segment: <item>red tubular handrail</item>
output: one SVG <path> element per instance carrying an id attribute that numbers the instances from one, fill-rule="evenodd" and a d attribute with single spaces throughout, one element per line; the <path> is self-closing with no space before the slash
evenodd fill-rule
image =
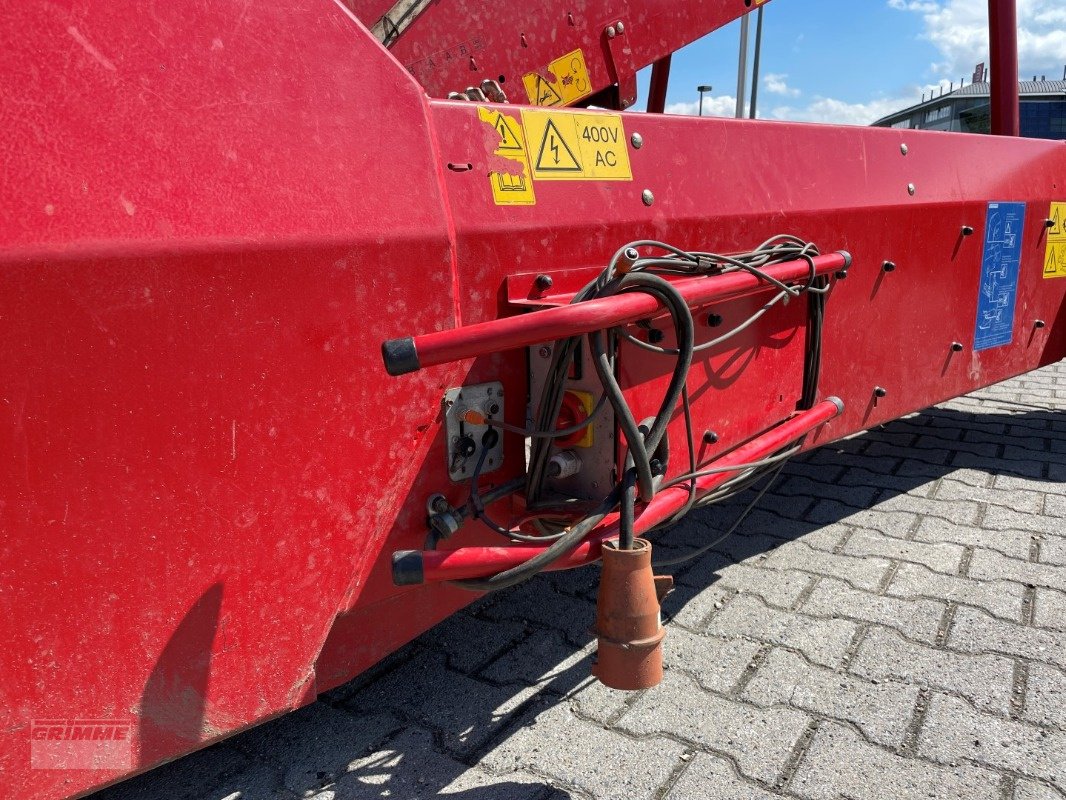
<path id="1" fill-rule="evenodd" d="M 630 323 L 659 313 L 665 308 L 650 294 L 632 292 L 485 322 L 453 329 L 386 341 L 382 346 L 383 359 L 389 375 L 402 375 L 427 367 L 592 332 Z M 676 281 L 674 285 L 691 308 L 738 297 L 772 287 L 770 283 L 748 272 L 740 271 L 717 276 L 690 278 Z M 794 283 L 807 280 L 811 272 L 809 261 L 797 259 L 762 268 L 764 273 L 783 283 Z M 813 257 L 815 274 L 820 276 L 849 268 L 852 258 L 845 250 Z"/>
<path id="2" fill-rule="evenodd" d="M 396 585 L 403 585 L 484 577 L 519 565 L 542 552 L 545 547 L 523 546 L 469 547 L 448 551 L 399 551 L 393 554 L 393 577 Z M 843 401 L 832 397 L 818 403 L 808 410 L 797 413 L 786 421 L 731 451 L 714 462 L 715 467 L 740 465 L 765 458 L 843 412 Z M 618 514 L 612 514 L 591 531 L 588 538 L 574 550 L 549 565 L 546 570 L 557 570 L 577 567 L 599 559 L 602 542 L 618 537 Z M 660 491 L 643 509 L 634 522 L 635 535 L 641 535 L 668 518 L 687 503 L 689 495 L 688 484 Z M 702 476 L 696 482 L 696 496 L 702 496 L 724 483 L 735 473 L 725 472 Z"/>

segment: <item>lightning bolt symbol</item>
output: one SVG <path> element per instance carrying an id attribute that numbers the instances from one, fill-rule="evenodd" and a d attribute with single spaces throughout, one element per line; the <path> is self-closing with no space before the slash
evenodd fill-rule
<path id="1" fill-rule="evenodd" d="M 554 161 L 556 165 L 560 162 L 559 153 L 559 149 L 554 135 L 552 135 L 551 140 L 550 148 L 554 156 Z"/>

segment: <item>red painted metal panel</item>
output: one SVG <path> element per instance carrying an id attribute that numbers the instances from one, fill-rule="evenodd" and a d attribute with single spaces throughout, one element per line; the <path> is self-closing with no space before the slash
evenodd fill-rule
<path id="1" fill-rule="evenodd" d="M 394 56 L 401 61 L 432 97 L 441 98 L 487 79 L 499 80 L 512 102 L 525 103 L 529 101 L 521 79 L 528 73 L 538 73 L 551 82 L 550 64 L 564 55 L 581 50 L 590 82 L 582 100 L 614 84 L 623 84 L 624 109 L 635 102 L 635 73 L 639 70 L 749 12 L 749 4 L 739 0 L 643 0 L 621 4 L 600 0 L 582 0 L 564 5 L 550 3 L 486 3 L 475 0 L 461 0 L 457 2 L 424 4 L 409 26 L 390 47 Z M 392 0 L 344 0 L 369 29 L 394 7 Z M 599 97 L 601 106 L 608 99 Z"/>
<path id="2" fill-rule="evenodd" d="M 6 645 L 0 659 L 4 737 L 0 765 L 13 795 L 49 798 L 75 794 L 202 745 L 302 702 L 352 676 L 471 598 L 448 586 L 395 588 L 388 572 L 391 551 L 423 546 L 425 496 L 440 490 L 457 502 L 466 488 L 448 483 L 439 410 L 445 388 L 483 380 L 502 380 L 511 422 L 520 423 L 527 381 L 524 353 L 491 354 L 390 379 L 380 365 L 380 341 L 518 314 L 505 295 L 510 274 L 599 267 L 621 243 L 646 236 L 731 253 L 784 230 L 855 256 L 848 279 L 834 282 L 827 312 L 821 393 L 841 395 L 848 409 L 817 437 L 822 442 L 1063 357 L 1066 349 L 1065 281 L 1041 279 L 1047 203 L 1063 199 L 1066 153 L 1051 142 L 726 120 L 625 115 L 626 134 L 641 132 L 631 181 L 536 182 L 536 205 L 496 206 L 488 183 L 499 138 L 471 104 L 426 101 L 422 90 L 338 5 L 277 2 L 241 6 L 150 2 L 140 14 L 84 0 L 61 5 L 34 1 L 12 7 L 0 32 L 4 224 L 0 231 L 0 519 L 0 613 Z M 704 457 L 752 437 L 794 410 L 802 366 L 802 309 L 793 304 L 695 362 L 691 386 L 697 423 L 722 434 Z M 990 200 L 1027 201 L 1014 342 L 999 349 L 948 354 L 951 341 L 972 342 L 986 202 Z M 34 718 L 133 718 L 132 763 L 106 770 L 32 770 L 30 730 Z M 667 377 L 665 364 L 624 347 L 621 364 L 628 400 L 640 412 L 657 406 Z M 522 472 L 522 442 L 508 435 L 502 480 Z M 728 325 L 758 301 L 748 296 L 720 306 Z M 485 530 L 470 529 L 449 546 L 496 543 Z M 874 405 L 874 384 L 890 391 Z"/>
<path id="3" fill-rule="evenodd" d="M 0 768 L 10 797 L 64 797 L 174 756 L 313 697 L 319 686 L 314 665 L 335 616 L 364 598 L 365 579 L 433 440 L 435 410 L 447 372 L 401 385 L 378 380 L 377 338 L 408 328 L 455 325 L 449 227 L 423 93 L 340 8 L 328 3 L 148 3 L 138 7 L 88 2 L 25 2 L 8 8 L 0 33 L 0 94 L 3 98 L 0 251 L 0 509 L 0 608 L 5 644 L 0 659 Z M 51 718 L 137 719 L 128 767 L 89 771 L 31 769 L 31 722 Z M 402 641 L 428 625 L 431 618 L 398 625 Z M 383 641 L 356 663 L 371 664 L 389 645 Z M 458 604 L 455 591 L 434 613 Z"/>

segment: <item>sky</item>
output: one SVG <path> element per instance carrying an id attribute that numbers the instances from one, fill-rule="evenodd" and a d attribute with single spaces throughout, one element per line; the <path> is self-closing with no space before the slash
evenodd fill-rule
<path id="1" fill-rule="evenodd" d="M 923 93 L 971 79 L 975 64 L 988 61 L 987 0 L 771 0 L 765 6 L 757 113 L 760 118 L 863 125 L 920 101 Z M 678 114 L 697 114 L 699 84 L 711 84 L 714 90 L 705 96 L 704 113 L 730 117 L 735 113 L 740 23 L 736 22 L 698 40 L 673 56 L 666 111 Z M 1023 79 L 1044 75 L 1049 79 L 1062 79 L 1066 56 L 1066 0 L 1018 0 L 1019 68 Z M 649 69 L 640 74 L 638 108 L 646 104 Z M 750 41 L 754 45 L 755 15 L 751 14 Z"/>

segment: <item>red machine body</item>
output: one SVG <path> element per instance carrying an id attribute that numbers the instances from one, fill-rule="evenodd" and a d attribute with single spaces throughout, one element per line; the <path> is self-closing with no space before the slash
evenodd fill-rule
<path id="1" fill-rule="evenodd" d="M 629 176 L 529 181 L 535 202 L 496 204 L 492 176 L 520 174 L 520 159 L 499 154 L 508 134 L 548 131 L 532 107 L 429 99 L 450 90 L 459 73 L 419 64 L 454 43 L 416 35 L 445 4 L 429 8 L 389 55 L 367 30 L 384 9 L 362 9 L 364 25 L 338 3 L 148 3 L 135 15 L 120 5 L 30 0 L 10 8 L 1 29 L 0 70 L 3 224 L 0 228 L 0 617 L 3 621 L 1 770 L 14 797 L 60 798 L 87 792 L 303 704 L 358 673 L 477 596 L 443 582 L 394 586 L 390 555 L 424 546 L 427 496 L 439 492 L 459 504 L 467 489 L 449 479 L 441 401 L 448 388 L 499 380 L 511 422 L 522 425 L 529 379 L 526 352 L 500 344 L 396 378 L 385 373 L 380 342 L 487 323 L 556 301 L 511 293 L 545 273 L 564 296 L 629 239 L 654 238 L 729 254 L 785 231 L 852 256 L 847 278 L 831 277 L 819 393 L 843 399 L 843 413 L 818 419 L 804 446 L 815 446 L 1066 356 L 1066 281 L 1045 278 L 1051 204 L 1066 200 L 1066 149 L 1054 142 L 893 130 L 556 110 L 555 125 L 578 113 L 621 133 Z M 794 415 L 803 367 L 804 308 L 795 302 L 695 361 L 689 382 L 697 428 L 717 431 L 699 458 L 724 454 Z M 1004 345 L 974 351 L 988 203 L 1025 203 L 1013 323 Z M 620 83 L 597 44 L 611 15 L 588 3 L 573 29 L 589 33 L 551 46 L 535 27 L 525 34 L 536 57 L 511 59 L 505 87 L 581 46 L 595 92 Z M 618 369 L 630 405 L 651 410 L 669 377 L 662 360 L 623 344 Z M 710 6 L 698 28 L 655 28 L 660 45 L 631 45 L 632 65 L 644 65 L 747 9 L 725 2 L 668 6 Z M 87 750 L 68 736 L 70 720 L 128 722 L 129 748 Z M 764 298 L 748 291 L 713 302 L 726 325 L 746 317 Z M 506 435 L 497 483 L 524 470 L 521 438 Z M 496 79 L 504 47 L 488 37 L 471 57 Z M 498 544 L 486 529 L 471 524 L 446 549 Z M 525 167 L 535 173 L 537 143 L 526 142 Z M 704 304 L 696 338 L 712 337 Z M 628 24 L 662 25 L 634 10 Z"/>

